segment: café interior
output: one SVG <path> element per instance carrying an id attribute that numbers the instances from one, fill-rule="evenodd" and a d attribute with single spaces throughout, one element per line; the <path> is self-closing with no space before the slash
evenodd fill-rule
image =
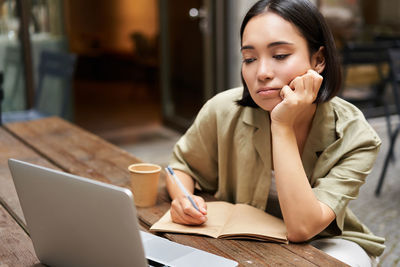
<path id="1" fill-rule="evenodd" d="M 241 60 L 239 34 L 240 23 L 245 13 L 255 0 L 232 1 L 228 0 L 133 0 L 1 0 L 0 5 L 0 71 L 2 75 L 1 113 L 5 114 L 32 109 L 41 109 L 50 115 L 59 116 L 145 160 L 155 160 L 162 165 L 166 164 L 174 144 L 192 123 L 202 105 L 215 94 L 241 85 L 240 74 Z M 396 173 L 400 166 L 397 153 L 399 149 L 395 142 L 400 112 L 400 97 L 395 89 L 400 89 L 400 54 L 389 54 L 389 50 L 400 49 L 400 0 L 309 0 L 314 2 L 327 20 L 334 35 L 345 77 L 340 96 L 358 106 L 384 141 L 374 172 L 374 180 L 366 184 L 359 201 L 354 205 L 371 229 L 387 239 L 386 250 L 381 259 L 381 266 L 396 266 L 400 261 L 400 232 L 397 226 L 400 218 L 399 201 L 400 183 Z M 381 195 L 374 200 L 380 212 L 366 210 L 365 206 L 375 194 L 377 183 L 384 165 L 387 151 L 393 147 L 394 158 L 389 160 Z M 42 62 L 54 54 L 68 71 L 46 79 Z M 398 78 L 393 74 L 397 61 Z M 381 221 L 377 221 L 376 217 L 370 214 L 380 214 Z"/>

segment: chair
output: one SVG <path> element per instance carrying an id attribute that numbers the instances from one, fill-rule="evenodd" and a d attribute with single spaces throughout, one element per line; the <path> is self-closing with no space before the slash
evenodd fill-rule
<path id="1" fill-rule="evenodd" d="M 347 70 L 349 66 L 358 65 L 373 65 L 377 71 L 378 79 L 376 83 L 369 85 L 369 94 L 354 98 L 345 97 L 341 96 L 348 101 L 360 107 L 364 114 L 367 118 L 372 117 L 377 115 L 381 115 L 382 111 L 379 109 L 383 107 L 383 115 L 385 115 L 388 134 L 389 138 L 392 134 L 390 119 L 390 116 L 393 112 L 385 97 L 385 93 L 389 80 L 390 74 L 385 74 L 383 70 L 385 66 L 389 65 L 388 49 L 399 47 L 397 41 L 380 38 L 375 38 L 373 42 L 369 43 L 359 43 L 351 42 L 347 43 L 342 52 L 342 60 L 344 81 L 346 80 Z M 391 159 L 394 160 L 394 155 L 391 153 Z"/>
<path id="2" fill-rule="evenodd" d="M 342 51 L 343 80 L 345 82 L 348 70 L 348 67 L 356 65 L 374 65 L 378 74 L 378 80 L 376 84 L 372 84 L 370 94 L 359 97 L 347 97 L 341 96 L 350 102 L 357 104 L 368 104 L 374 106 L 372 107 L 382 106 L 384 102 L 383 95 L 387 81 L 382 69 L 384 64 L 387 64 L 388 61 L 386 52 L 391 44 L 379 42 L 369 43 L 357 43 L 351 42 L 346 44 Z M 343 85 L 342 88 L 346 88 Z"/>
<path id="3" fill-rule="evenodd" d="M 400 93 L 399 95 L 400 89 L 400 48 L 392 48 L 388 50 L 388 54 L 390 67 L 390 74 L 389 79 L 392 86 L 394 100 L 396 108 L 397 115 L 400 115 Z M 383 168 L 379 179 L 377 187 L 375 191 L 375 195 L 379 197 L 380 193 L 386 173 L 390 159 L 393 154 L 393 150 L 395 145 L 396 140 L 400 130 L 400 123 L 395 130 L 391 133 L 390 138 L 390 142 L 389 149 L 386 155 Z"/>
<path id="4" fill-rule="evenodd" d="M 34 105 L 32 109 L 27 110 L 6 112 L 2 114 L 3 123 L 21 121 L 32 120 L 54 115 L 66 118 L 71 101 L 71 83 L 76 59 L 75 55 L 67 53 L 43 50 L 41 53 L 38 70 L 38 83 L 35 92 Z M 58 81 L 59 86 L 45 86 L 48 80 Z M 59 102 L 55 101 L 54 96 L 61 98 Z"/>
<path id="5" fill-rule="evenodd" d="M 377 35 L 373 38 L 374 40 L 374 42 L 380 43 L 392 48 L 400 48 L 400 35 Z"/>

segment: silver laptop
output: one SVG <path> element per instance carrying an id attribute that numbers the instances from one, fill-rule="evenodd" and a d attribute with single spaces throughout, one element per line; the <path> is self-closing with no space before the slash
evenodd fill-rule
<path id="1" fill-rule="evenodd" d="M 13 159 L 9 159 L 9 166 L 36 254 L 42 263 L 52 266 L 160 266 L 237 266 L 237 262 L 197 249 L 179 244 L 146 232 L 139 231 L 136 211 L 131 190 L 80 177 Z"/>

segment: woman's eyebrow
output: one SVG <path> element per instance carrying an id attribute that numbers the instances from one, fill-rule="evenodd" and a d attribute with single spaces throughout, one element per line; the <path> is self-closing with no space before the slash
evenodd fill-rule
<path id="1" fill-rule="evenodd" d="M 293 45 L 295 44 L 290 42 L 284 41 L 277 41 L 275 42 L 269 43 L 267 46 L 267 48 L 271 48 L 276 46 L 285 45 Z M 240 51 L 247 50 L 254 50 L 254 46 L 250 45 L 246 45 L 241 47 Z"/>
<path id="2" fill-rule="evenodd" d="M 250 50 L 254 49 L 254 47 L 250 45 L 245 45 L 247 46 L 242 46 L 240 50 L 241 51 L 246 50 Z"/>
<path id="3" fill-rule="evenodd" d="M 294 45 L 294 43 L 292 43 L 284 41 L 276 41 L 278 42 L 273 42 L 267 45 L 268 49 L 269 48 L 282 45 Z"/>

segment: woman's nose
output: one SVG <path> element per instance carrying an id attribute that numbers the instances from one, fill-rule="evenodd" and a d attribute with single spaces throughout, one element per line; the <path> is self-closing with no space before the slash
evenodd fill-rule
<path id="1" fill-rule="evenodd" d="M 261 80 L 262 81 L 273 78 L 273 73 L 272 69 L 267 61 L 268 60 L 260 60 L 259 63 L 257 73 L 257 79 Z"/>

